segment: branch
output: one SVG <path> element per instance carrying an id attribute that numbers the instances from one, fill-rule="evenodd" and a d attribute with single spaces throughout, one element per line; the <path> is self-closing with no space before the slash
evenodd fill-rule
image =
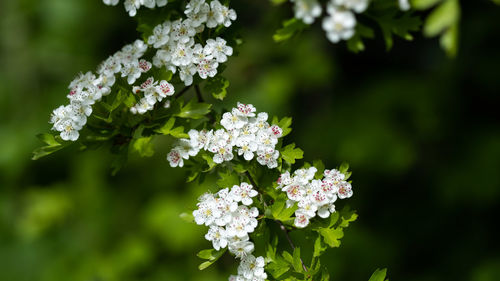
<path id="1" fill-rule="evenodd" d="M 197 85 L 199 84 L 195 85 L 196 94 L 199 102 L 204 102 L 204 99 L 203 99 L 199 85 Z"/>
<path id="2" fill-rule="evenodd" d="M 289 232 L 281 221 L 277 220 L 274 220 L 279 226 L 281 230 L 282 230 L 286 237 L 288 242 L 293 250 L 295 250 L 295 246 L 288 233 Z M 259 189 L 256 183 L 249 172 L 245 170 L 245 174 L 249 180 L 252 185 L 257 189 Z M 305 272 L 308 272 L 308 270 L 301 257 L 300 259 L 301 263 L 303 268 Z M 262 197 L 262 193 L 259 193 L 261 198 L 261 200 L 266 208 L 267 208 L 267 204 L 266 203 L 263 199 Z"/>
<path id="3" fill-rule="evenodd" d="M 192 85 L 188 86 L 187 86 L 184 88 L 173 97 L 178 98 L 181 96 L 187 91 L 191 88 Z"/>

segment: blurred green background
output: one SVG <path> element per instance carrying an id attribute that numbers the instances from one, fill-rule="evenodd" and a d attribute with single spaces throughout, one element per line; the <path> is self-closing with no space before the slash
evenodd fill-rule
<path id="1" fill-rule="evenodd" d="M 416 37 L 414 42 L 397 41 L 393 50 L 387 53 L 380 37 L 367 43 L 367 52 L 357 55 L 347 52 L 344 44 L 333 45 L 327 41 L 319 23 L 286 44 L 273 44 L 272 33 L 291 12 L 289 8 L 271 6 L 265 1 L 233 1 L 245 43 L 240 50 L 240 56 L 231 58 L 225 75 L 231 82 L 225 106 L 230 107 L 237 101 L 252 103 L 261 111 L 280 116 L 293 116 L 293 131 L 289 138 L 305 151 L 305 160 L 323 159 L 328 167 L 335 167 L 345 160 L 351 164 L 355 194 L 348 202 L 361 216 L 348 230 L 340 248 L 330 250 L 323 259 L 334 281 L 367 280 L 376 267 L 388 267 L 390 280 L 421 281 L 448 280 L 495 281 L 500 279 L 500 234 L 497 230 L 500 193 L 500 83 L 498 37 L 500 33 L 499 8 L 487 1 L 464 1 L 459 56 L 453 60 L 446 58 L 437 41 Z M 30 160 L 32 150 L 40 145 L 34 135 L 49 130 L 48 118 L 52 109 L 66 102 L 67 84 L 81 71 L 94 70 L 98 63 L 138 36 L 134 19 L 128 17 L 122 7 L 106 7 L 98 0 L 2 0 L 0 4 L 0 201 L 0 280 L 76 280 L 227 280 L 228 275 L 237 271 L 232 258 L 223 259 L 218 266 L 199 272 L 196 266 L 201 262 L 194 253 L 211 245 L 202 238 L 206 228 L 183 222 L 178 214 L 193 209 L 197 199 L 209 186 L 186 185 L 184 171 L 171 169 L 164 158 L 169 147 L 158 142 L 156 155 L 151 158 L 134 157 L 115 178 L 109 174 L 110 155 L 105 150 L 82 153 L 73 148 L 37 161 Z"/>

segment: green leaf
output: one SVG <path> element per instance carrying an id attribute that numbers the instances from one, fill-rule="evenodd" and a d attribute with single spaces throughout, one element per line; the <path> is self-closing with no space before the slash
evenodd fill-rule
<path id="1" fill-rule="evenodd" d="M 412 0 L 411 2 L 411 6 L 413 9 L 420 10 L 425 10 L 430 8 L 434 6 L 443 1 L 444 0 Z"/>
<path id="2" fill-rule="evenodd" d="M 374 38 L 374 30 L 358 22 L 355 28 L 355 33 L 347 42 L 347 46 L 350 51 L 356 53 L 358 53 L 365 50 L 365 46 L 363 40 L 363 38 Z"/>
<path id="3" fill-rule="evenodd" d="M 175 123 L 175 119 L 176 118 L 172 117 L 160 128 L 155 130 L 155 132 L 165 135 L 171 134 L 170 133 L 170 132 L 173 127 Z"/>
<path id="4" fill-rule="evenodd" d="M 281 42 L 290 39 L 292 36 L 306 28 L 309 25 L 305 24 L 302 20 L 296 18 L 292 18 L 283 22 L 283 27 L 277 30 L 275 34 L 273 36 L 274 41 L 277 42 Z"/>
<path id="5" fill-rule="evenodd" d="M 227 89 L 230 83 L 227 79 L 219 75 L 215 76 L 215 77 L 207 79 L 207 81 L 204 87 L 205 91 L 210 93 L 214 98 L 221 100 L 223 100 L 227 94 Z"/>
<path id="6" fill-rule="evenodd" d="M 396 11 L 391 12 L 387 12 L 380 16 L 374 18 L 378 23 L 382 31 L 386 45 L 386 49 L 389 50 L 393 47 L 393 34 L 401 38 L 409 41 L 413 40 L 413 35 L 409 32 L 415 32 L 420 30 L 421 22 L 420 18 L 409 13 L 404 13 L 401 15 Z"/>
<path id="7" fill-rule="evenodd" d="M 440 42 L 441 47 L 446 51 L 449 57 L 455 57 L 458 52 L 458 23 L 456 23 L 453 25 L 441 35 Z"/>
<path id="8" fill-rule="evenodd" d="M 377 269 L 371 276 L 369 280 L 370 281 L 384 281 L 386 280 L 386 276 L 387 270 L 386 268 L 382 269 Z"/>
<path id="9" fill-rule="evenodd" d="M 200 251 L 197 255 L 199 257 L 207 260 L 209 260 L 199 265 L 199 270 L 204 270 L 215 262 L 224 254 L 227 249 L 228 248 L 224 248 L 224 249 L 217 251 L 214 249 L 209 249 Z"/>
<path id="10" fill-rule="evenodd" d="M 302 159 L 303 157 L 303 151 L 299 148 L 295 148 L 295 144 L 293 143 L 288 145 L 282 149 L 281 154 L 282 159 L 291 164 L 294 164 L 296 159 Z"/>
<path id="11" fill-rule="evenodd" d="M 290 127 L 292 123 L 292 118 L 290 117 L 285 117 L 280 120 L 277 119 L 279 118 L 275 116 L 272 121 L 272 124 L 275 125 L 279 126 L 283 131 L 282 136 L 283 137 L 289 134 L 292 130 Z"/>
<path id="12" fill-rule="evenodd" d="M 193 217 L 192 213 L 186 213 L 184 212 L 179 215 L 180 218 L 185 221 L 190 223 L 194 223 L 194 215 Z"/>
<path id="13" fill-rule="evenodd" d="M 135 139 L 132 146 L 135 151 L 138 152 L 141 157 L 149 157 L 153 156 L 154 152 L 152 141 L 153 137 L 149 136 L 150 137 L 141 137 L 137 139 Z"/>
<path id="14" fill-rule="evenodd" d="M 173 129 L 169 132 L 171 136 L 175 137 L 176 138 L 189 138 L 189 135 L 185 133 L 184 132 L 184 127 L 182 126 L 180 126 Z"/>
<path id="15" fill-rule="evenodd" d="M 238 174 L 232 171 L 227 170 L 219 173 L 219 178 L 216 183 L 219 187 L 224 188 L 228 187 L 229 188 L 233 187 L 235 185 L 239 185 L 240 183 L 239 177 Z"/>
<path id="16" fill-rule="evenodd" d="M 217 164 L 213 161 L 213 157 L 205 153 L 204 153 L 201 155 L 204 160 L 206 160 L 207 163 L 209 167 L 208 169 L 204 170 L 204 172 L 207 172 L 213 169 Z"/>
<path id="17" fill-rule="evenodd" d="M 341 243 L 340 240 L 343 236 L 343 232 L 342 228 L 322 228 L 318 230 L 318 233 L 324 238 L 324 242 L 331 247 L 339 247 Z"/>
<path id="18" fill-rule="evenodd" d="M 292 265 L 293 265 L 295 271 L 298 272 L 303 272 L 302 264 L 300 254 L 300 248 L 298 247 L 296 247 L 293 252 L 293 261 Z"/>
<path id="19" fill-rule="evenodd" d="M 457 0 L 446 0 L 431 12 L 431 13 L 427 18 L 424 27 L 424 35 L 429 37 L 433 37 L 442 33 L 453 25 L 458 22 L 460 15 L 460 6 Z"/>
<path id="20" fill-rule="evenodd" d="M 323 174 L 325 169 L 325 167 L 324 163 L 320 160 L 314 160 L 313 162 L 313 166 L 317 168 L 317 171 L 314 178 L 319 179 L 323 178 Z"/>
<path id="21" fill-rule="evenodd" d="M 292 255 L 288 252 L 287 251 L 283 251 L 282 254 L 283 257 L 285 261 L 292 265 L 293 265 L 293 260 L 294 260 Z"/>
<path id="22" fill-rule="evenodd" d="M 350 223 L 355 221 L 358 217 L 356 211 L 352 210 L 351 211 L 349 207 L 345 207 L 340 211 L 340 215 L 341 219 L 340 222 L 338 226 L 344 228 L 348 227 Z"/>
<path id="23" fill-rule="evenodd" d="M 184 105 L 186 106 L 181 106 L 180 110 L 181 111 L 175 115 L 182 118 L 199 119 L 205 117 L 205 115 L 209 113 L 210 112 L 211 104 L 203 103 L 199 103 L 197 102 L 193 99 L 191 99 L 188 104 Z"/>
<path id="24" fill-rule="evenodd" d="M 317 237 L 314 244 L 313 257 L 317 257 L 321 256 L 323 252 L 327 249 L 326 245 L 324 244 L 322 240 L 321 235 L 317 235 L 319 236 Z"/>
<path id="25" fill-rule="evenodd" d="M 282 194 L 276 198 L 274 202 L 269 208 L 273 219 L 281 221 L 288 221 L 297 209 L 298 208 L 295 203 L 295 205 L 289 208 L 286 208 L 286 202 L 288 198 L 285 194 Z"/>
<path id="26" fill-rule="evenodd" d="M 35 149 L 33 152 L 32 160 L 37 160 L 41 158 L 51 154 L 71 144 L 71 142 L 65 142 L 61 140 L 59 136 L 55 137 L 54 135 L 50 134 L 40 134 L 36 137 L 48 145 Z"/>
<path id="27" fill-rule="evenodd" d="M 328 271 L 325 267 L 322 272 L 322 273 L 320 281 L 328 281 L 330 280 L 330 276 Z"/>
<path id="28" fill-rule="evenodd" d="M 61 145 L 56 139 L 54 135 L 46 133 L 44 134 L 39 134 L 38 133 L 37 138 L 49 146 L 56 146 Z"/>

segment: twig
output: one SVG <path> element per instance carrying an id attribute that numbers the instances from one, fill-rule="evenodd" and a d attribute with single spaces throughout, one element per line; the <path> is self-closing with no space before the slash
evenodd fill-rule
<path id="1" fill-rule="evenodd" d="M 290 246 L 291 246 L 292 250 L 295 250 L 295 246 L 288 233 L 289 231 L 282 222 L 278 220 L 274 220 L 279 226 L 285 235 Z M 245 170 L 245 174 L 249 180 L 252 185 L 257 189 L 259 189 L 256 183 L 249 172 Z M 301 263 L 303 268 L 305 272 L 308 272 L 308 270 L 302 259 L 300 258 Z M 261 200 L 266 208 L 267 206 L 267 205 L 265 201 L 264 201 L 262 197 L 262 193 L 260 193 L 261 199 Z"/>
<path id="2" fill-rule="evenodd" d="M 204 102 L 204 99 L 203 99 L 199 85 L 195 85 L 196 94 L 199 102 Z"/>
<path id="3" fill-rule="evenodd" d="M 179 92 L 175 95 L 175 98 L 179 98 L 181 96 L 187 91 L 191 88 L 191 84 L 190 86 L 187 86 L 184 88 Z"/>

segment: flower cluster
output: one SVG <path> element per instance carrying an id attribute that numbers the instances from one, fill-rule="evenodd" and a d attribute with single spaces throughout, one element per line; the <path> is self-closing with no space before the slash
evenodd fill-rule
<path id="1" fill-rule="evenodd" d="M 175 91 L 173 85 L 164 80 L 163 80 L 158 83 L 158 81 L 155 82 L 153 77 L 149 77 L 146 81 L 139 86 L 133 86 L 133 92 L 137 94 L 142 92 L 143 96 L 136 105 L 135 105 L 130 108 L 131 113 L 137 114 L 135 113 L 143 114 L 148 111 L 153 109 L 156 103 L 161 101 L 168 96 L 172 96 Z M 168 101 L 166 104 L 169 105 Z"/>
<path id="2" fill-rule="evenodd" d="M 100 100 L 103 96 L 109 94 L 116 80 L 115 74 L 120 73 L 122 77 L 126 78 L 129 84 L 133 83 L 140 77 L 142 73 L 147 72 L 151 67 L 151 63 L 144 60 L 140 59 L 147 49 L 147 45 L 142 40 L 138 40 L 131 44 L 127 45 L 103 62 L 99 67 L 96 73 L 88 72 L 79 76 L 70 83 L 68 97 L 70 104 L 65 106 L 61 106 L 54 110 L 51 116 L 50 123 L 53 124 L 53 130 L 59 131 L 62 139 L 65 140 L 76 141 L 79 137 L 79 132 L 87 122 L 87 118 L 92 114 L 92 106 L 95 102 Z"/>
<path id="3" fill-rule="evenodd" d="M 174 73 L 178 70 L 180 78 L 187 86 L 193 84 L 193 75 L 198 74 L 200 78 L 204 79 L 216 76 L 219 63 L 227 62 L 227 57 L 232 55 L 233 51 L 232 47 L 226 45 L 226 41 L 218 36 L 216 39 L 208 39 L 204 46 L 198 43 L 195 44 L 194 36 L 199 33 L 203 32 L 204 28 L 213 28 L 219 25 L 223 25 L 227 27 L 231 25 L 231 21 L 236 19 L 236 15 L 235 11 L 223 5 L 217 0 L 210 2 L 210 5 L 203 0 L 191 0 L 186 7 L 185 14 L 188 18 L 174 21 L 167 21 L 157 26 L 153 29 L 153 33 L 148 39 L 148 44 L 159 50 L 156 53 L 153 59 L 154 65 L 159 68 L 164 67 Z"/>
<path id="4" fill-rule="evenodd" d="M 144 6 L 151 9 L 157 7 L 162 7 L 166 5 L 168 1 L 169 0 L 124 0 L 124 5 L 125 9 L 129 14 L 132 17 L 136 15 L 137 14 L 137 10 L 142 6 Z M 118 4 L 120 0 L 103 0 L 104 4 L 114 6 Z"/>
<path id="5" fill-rule="evenodd" d="M 304 228 L 309 224 L 309 220 L 317 215 L 322 218 L 328 218 L 330 214 L 335 212 L 335 207 L 334 202 L 338 199 L 344 199 L 352 196 L 352 188 L 350 183 L 345 180 L 345 175 L 334 169 L 324 171 L 324 177 L 322 180 L 314 179 L 317 170 L 314 166 L 309 168 L 296 170 L 292 176 L 289 172 L 283 173 L 278 180 L 278 184 L 277 188 L 287 193 L 288 199 L 287 206 L 291 206 L 298 202 L 298 208 L 295 213 L 296 218 L 293 224 L 297 227 Z"/>
<path id="6" fill-rule="evenodd" d="M 283 132 L 279 126 L 275 125 L 271 125 L 267 122 L 268 114 L 264 112 L 256 114 L 256 109 L 251 104 L 247 104 L 238 103 L 236 108 L 233 108 L 231 112 L 224 113 L 220 122 L 224 129 L 203 131 L 192 130 L 188 131 L 189 139 L 181 139 L 178 146 L 174 147 L 169 153 L 167 158 L 172 167 L 183 167 L 183 159 L 189 159 L 190 156 L 196 156 L 201 149 L 214 153 L 213 160 L 215 163 L 219 164 L 225 161 L 231 161 L 234 157 L 234 152 L 241 156 L 246 160 L 250 161 L 256 156 L 258 163 L 271 169 L 277 167 L 277 160 L 279 156 L 279 151 L 275 149 L 277 143 Z"/>
<path id="7" fill-rule="evenodd" d="M 365 11 L 369 4 L 369 0 L 329 0 L 326 10 L 328 15 L 323 18 L 322 26 L 326 33 L 328 39 L 335 44 L 341 40 L 347 40 L 353 36 L 355 32 L 356 20 L 354 13 L 361 13 Z M 302 20 L 305 24 L 312 24 L 316 18 L 320 17 L 322 13 L 322 8 L 318 0 L 291 0 L 294 4 L 295 17 Z"/>
<path id="8" fill-rule="evenodd" d="M 253 203 L 252 198 L 259 194 L 250 184 L 243 182 L 239 185 L 234 185 L 229 191 L 229 188 L 222 189 L 215 194 L 207 193 L 200 197 L 197 205 L 198 209 L 192 212 L 197 225 L 205 225 L 209 227 L 208 233 L 204 237 L 211 242 L 215 250 L 228 247 L 229 251 L 242 261 L 238 269 L 238 276 L 231 276 L 230 280 L 264 280 L 268 277 L 264 270 L 264 261 L 263 257 L 256 257 L 250 254 L 254 251 L 254 244 L 249 239 L 249 234 L 254 231 L 258 223 L 256 218 L 259 213 L 256 207 L 247 207 Z"/>
<path id="9" fill-rule="evenodd" d="M 265 261 L 263 256 L 256 257 L 252 255 L 248 255 L 242 259 L 240 264 L 238 267 L 238 275 L 232 275 L 229 277 L 229 281 L 263 281 L 267 279 L 267 275 L 264 271 Z"/>

